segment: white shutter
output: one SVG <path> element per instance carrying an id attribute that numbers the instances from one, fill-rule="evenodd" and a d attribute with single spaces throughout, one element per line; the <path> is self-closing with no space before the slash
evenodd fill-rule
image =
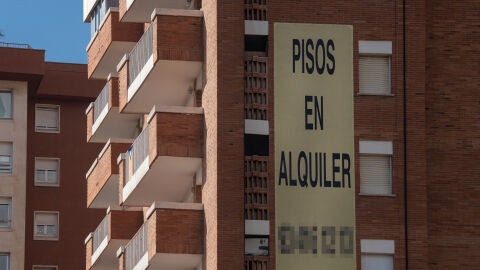
<path id="1" fill-rule="evenodd" d="M 37 130 L 38 129 L 44 130 L 57 131 L 59 126 L 59 108 L 55 106 L 49 107 L 51 106 L 37 106 L 36 110 L 35 121 Z"/>
<path id="2" fill-rule="evenodd" d="M 57 225 L 58 221 L 58 213 L 38 212 L 36 212 L 35 215 L 35 221 L 36 225 Z"/>
<path id="3" fill-rule="evenodd" d="M 390 78 L 390 56 L 386 55 L 368 55 L 368 56 L 362 54 L 359 58 L 359 91 L 361 94 L 384 95 L 391 95 Z"/>
<path id="4" fill-rule="evenodd" d="M 362 254 L 361 257 L 361 269 L 364 270 L 393 270 L 393 255 L 385 254 Z"/>
<path id="5" fill-rule="evenodd" d="M 391 155 L 373 155 L 359 154 L 360 170 L 360 194 L 381 195 L 388 195 L 392 193 L 391 176 Z"/>

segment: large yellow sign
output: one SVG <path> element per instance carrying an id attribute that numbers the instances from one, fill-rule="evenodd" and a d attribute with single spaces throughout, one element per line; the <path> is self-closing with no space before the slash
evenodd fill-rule
<path id="1" fill-rule="evenodd" d="M 337 25 L 298 24 L 276 23 L 274 27 L 275 139 L 275 183 L 276 269 L 295 270 L 328 269 L 356 269 L 355 252 L 355 192 L 354 139 L 353 108 L 353 31 L 351 26 Z"/>

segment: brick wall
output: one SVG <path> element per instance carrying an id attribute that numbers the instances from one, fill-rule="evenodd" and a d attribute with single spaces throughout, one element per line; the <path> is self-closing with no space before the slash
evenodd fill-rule
<path id="1" fill-rule="evenodd" d="M 114 210 L 110 212 L 109 231 L 109 239 L 131 239 L 139 229 L 143 223 L 143 211 L 118 211 Z"/>
<path id="2" fill-rule="evenodd" d="M 92 172 L 87 179 L 87 205 L 90 205 L 95 198 L 106 183 L 109 178 L 113 175 L 119 174 L 119 167 L 117 164 L 117 158 L 120 153 L 126 152 L 130 144 L 118 143 L 111 143 L 108 147 L 103 155 L 101 156 Z"/>
<path id="3" fill-rule="evenodd" d="M 202 17 L 184 16 L 157 15 L 153 22 L 155 29 L 154 42 L 155 46 L 154 53 L 154 61 L 161 60 L 201 61 L 203 58 L 202 47 Z"/>
<path id="4" fill-rule="evenodd" d="M 480 243 L 480 207 L 479 190 L 480 168 L 478 164 L 478 153 L 480 149 L 480 107 L 479 100 L 480 78 L 480 36 L 478 30 L 480 26 L 480 2 L 471 0 L 451 1 L 427 0 L 428 12 L 427 16 L 426 75 L 427 80 L 426 89 L 427 172 L 428 180 L 428 269 L 478 269 L 480 257 L 478 250 Z"/>

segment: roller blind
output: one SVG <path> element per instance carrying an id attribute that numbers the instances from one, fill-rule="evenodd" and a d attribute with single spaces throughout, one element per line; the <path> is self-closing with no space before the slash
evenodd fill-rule
<path id="1" fill-rule="evenodd" d="M 391 155 L 377 155 L 359 154 L 360 170 L 360 193 L 364 194 L 377 195 L 388 195 L 392 193 L 391 174 Z"/>
<path id="2" fill-rule="evenodd" d="M 384 95 L 391 95 L 390 78 L 390 56 L 386 55 L 382 56 L 364 56 L 359 56 L 359 91 L 361 94 Z"/>
<path id="3" fill-rule="evenodd" d="M 35 121 L 36 125 L 36 129 L 54 131 L 58 131 L 59 129 L 59 108 L 57 107 L 41 106 L 37 106 L 36 110 Z"/>
<path id="4" fill-rule="evenodd" d="M 361 257 L 361 269 L 364 270 L 393 270 L 393 255 L 385 254 L 362 254 Z"/>

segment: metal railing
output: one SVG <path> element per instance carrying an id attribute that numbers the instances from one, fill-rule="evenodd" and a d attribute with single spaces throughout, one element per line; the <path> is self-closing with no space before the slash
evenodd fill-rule
<path id="1" fill-rule="evenodd" d="M 247 270 L 268 270 L 268 256 L 245 256 L 245 265 L 244 269 Z"/>
<path id="2" fill-rule="evenodd" d="M 110 214 L 106 215 L 99 225 L 95 230 L 93 233 L 93 250 L 92 248 L 93 253 L 97 250 L 104 239 L 108 237 L 108 225 L 109 215 Z"/>
<path id="3" fill-rule="evenodd" d="M 135 266 L 140 260 L 148 251 L 148 225 L 146 222 L 139 230 L 135 235 L 125 247 L 125 270 L 132 270 Z"/>
<path id="4" fill-rule="evenodd" d="M 126 185 L 130 179 L 129 175 L 133 175 L 149 155 L 149 130 L 148 125 L 134 141 L 131 147 L 128 149 L 126 158 L 125 159 L 125 176 L 124 185 Z M 131 165 L 131 174 L 130 171 L 130 163 Z"/>
<path id="5" fill-rule="evenodd" d="M 245 194 L 245 219 L 252 220 L 269 220 L 268 205 L 268 156 L 255 156 L 245 156 L 244 162 Z"/>
<path id="6" fill-rule="evenodd" d="M 94 109 L 94 122 L 96 122 L 101 113 L 105 107 L 108 107 L 109 95 L 109 91 L 110 87 L 108 81 L 95 101 L 93 109 Z"/>
<path id="7" fill-rule="evenodd" d="M 260 120 L 268 120 L 267 114 L 268 110 L 268 105 L 267 68 L 268 58 L 259 56 L 250 56 L 245 58 L 244 69 L 245 74 L 244 77 L 244 89 L 245 119 Z"/>
<path id="8" fill-rule="evenodd" d="M 135 46 L 131 51 L 129 55 L 128 72 L 128 86 L 133 82 L 147 62 L 153 52 L 153 23 L 151 23 L 147 30 L 144 33 L 138 42 Z"/>
<path id="9" fill-rule="evenodd" d="M 0 47 L 14 48 L 25 49 L 31 49 L 32 47 L 28 44 L 11 43 L 5 42 L 0 42 Z"/>
<path id="10" fill-rule="evenodd" d="M 244 0 L 244 19 L 247 20 L 255 20 L 266 21 L 268 20 L 267 15 L 267 7 L 268 3 L 267 0 Z"/>

